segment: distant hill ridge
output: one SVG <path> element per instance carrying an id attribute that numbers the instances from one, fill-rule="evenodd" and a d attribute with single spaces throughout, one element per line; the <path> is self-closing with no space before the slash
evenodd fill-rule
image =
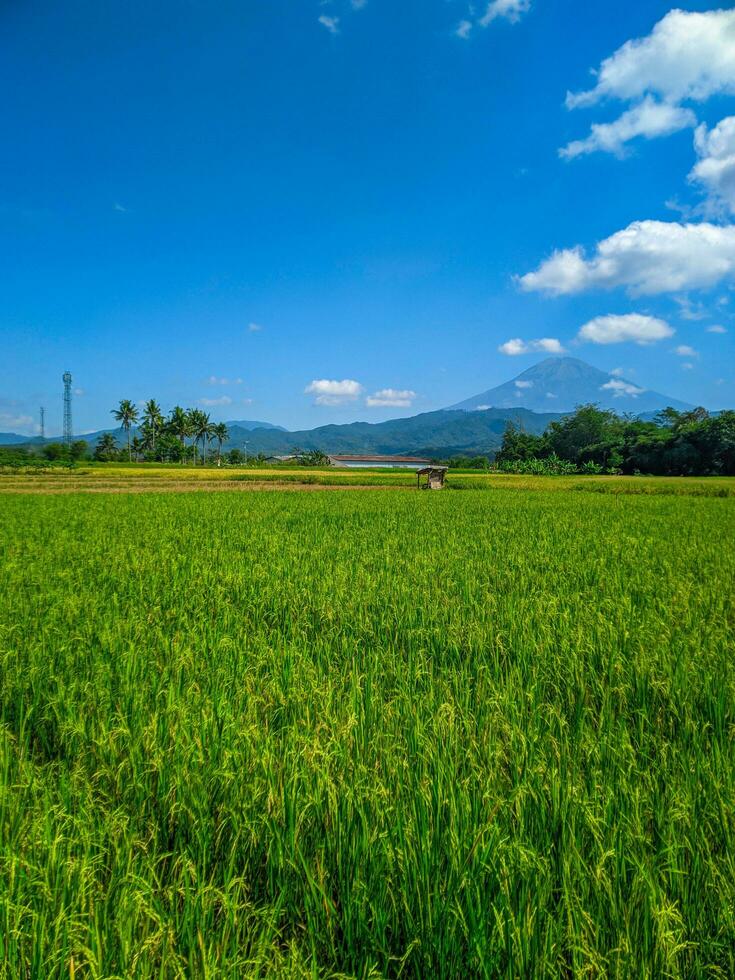
<path id="1" fill-rule="evenodd" d="M 616 375 L 604 372 L 572 357 L 551 357 L 529 368 L 509 381 L 442 410 L 376 423 L 361 422 L 322 425 L 314 429 L 291 431 L 267 422 L 236 420 L 228 422 L 229 438 L 224 447 L 246 449 L 249 454 L 283 455 L 298 449 L 339 453 L 418 454 L 439 456 L 494 453 L 500 446 L 507 423 L 512 422 L 535 434 L 543 432 L 550 422 L 573 410 L 578 404 L 595 403 L 606 409 L 648 417 L 668 406 L 683 411 L 693 407 L 681 401 L 644 388 Z M 39 444 L 42 440 L 11 433 L 0 433 L 0 445 Z M 111 432 L 121 446 L 125 441 L 124 431 L 118 427 L 76 436 L 93 444 L 104 432 Z"/>

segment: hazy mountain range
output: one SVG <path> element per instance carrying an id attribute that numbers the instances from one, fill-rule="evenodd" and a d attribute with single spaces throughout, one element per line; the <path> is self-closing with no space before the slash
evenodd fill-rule
<path id="1" fill-rule="evenodd" d="M 446 409 L 378 423 L 361 422 L 326 425 L 308 430 L 289 431 L 267 422 L 236 420 L 227 423 L 231 435 L 225 448 L 246 448 L 249 454 L 283 455 L 297 449 L 316 449 L 333 453 L 361 452 L 391 454 L 420 453 L 430 455 L 472 454 L 494 452 L 500 445 L 506 425 L 510 420 L 532 433 L 541 433 L 552 420 L 572 410 L 579 404 L 594 403 L 617 412 L 648 416 L 669 406 L 682 411 L 693 407 L 677 399 L 648 390 L 615 374 L 605 373 L 575 358 L 554 356 L 535 365 L 504 384 L 480 393 Z M 0 432 L 0 445 L 38 443 L 41 439 Z M 121 445 L 125 440 L 121 429 L 107 429 L 79 436 L 93 444 L 103 432 L 112 431 Z"/>

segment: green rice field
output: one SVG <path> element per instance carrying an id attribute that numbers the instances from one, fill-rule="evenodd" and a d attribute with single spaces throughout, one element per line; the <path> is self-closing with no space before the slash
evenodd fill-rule
<path id="1" fill-rule="evenodd" d="M 219 492 L 65 493 L 0 494 L 0 977 L 7 978 L 242 978 L 731 977 L 735 975 L 735 509 L 731 481 L 682 481 L 598 482 L 526 480 L 501 482 L 432 494 L 399 489 L 310 493 L 225 489 Z"/>

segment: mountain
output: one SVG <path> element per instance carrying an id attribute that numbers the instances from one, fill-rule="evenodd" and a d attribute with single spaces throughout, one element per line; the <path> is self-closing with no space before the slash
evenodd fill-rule
<path id="1" fill-rule="evenodd" d="M 30 436 L 13 433 L 0 433 L 0 445 L 41 445 L 61 441 L 61 436 L 50 437 L 43 440 L 38 436 Z M 75 433 L 74 440 L 83 440 L 93 446 L 102 435 L 110 433 L 114 436 L 119 445 L 126 444 L 127 436 L 121 426 L 116 428 L 107 428 L 85 433 Z M 267 422 L 244 420 L 226 422 L 230 430 L 238 429 L 247 432 L 257 429 L 271 430 L 283 432 L 288 431 L 283 427 Z M 131 438 L 137 432 L 134 426 L 131 430 Z"/>
<path id="2" fill-rule="evenodd" d="M 509 381 L 454 405 L 449 409 L 469 412 L 484 411 L 489 407 L 500 408 L 522 407 L 537 412 L 552 411 L 562 413 L 572 411 L 579 404 L 593 403 L 621 414 L 625 413 L 640 414 L 657 412 L 669 406 L 681 411 L 694 407 L 677 399 L 648 390 L 623 378 L 602 371 L 572 357 L 550 357 L 528 369 Z"/>
<path id="3" fill-rule="evenodd" d="M 316 449 L 331 453 L 421 454 L 432 456 L 447 456 L 457 454 L 485 454 L 499 449 L 506 426 L 510 420 L 532 433 L 542 433 L 550 422 L 560 416 L 556 413 L 535 413 L 522 408 L 472 412 L 443 410 L 379 423 L 358 422 L 340 425 L 326 425 L 314 429 L 289 432 L 259 429 L 250 432 L 232 426 L 227 448 L 244 448 L 246 441 L 248 454 L 285 455 L 295 449 L 307 450 Z"/>
<path id="4" fill-rule="evenodd" d="M 242 421 L 233 420 L 226 423 L 227 427 L 237 427 L 249 431 L 260 429 L 276 430 L 284 432 L 288 431 L 285 427 L 268 422 L 241 420 Z"/>
<path id="5" fill-rule="evenodd" d="M 35 437 L 31 437 L 14 433 L 2 432 L 4 433 L 0 433 L 0 446 L 26 444 L 39 441 Z"/>

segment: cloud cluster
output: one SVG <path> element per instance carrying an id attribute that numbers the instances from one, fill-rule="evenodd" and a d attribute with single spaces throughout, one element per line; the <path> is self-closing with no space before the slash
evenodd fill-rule
<path id="1" fill-rule="evenodd" d="M 571 295 L 595 288 L 608 289 L 624 286 L 632 296 L 650 295 L 712 286 L 722 281 L 735 279 L 735 226 L 718 226 L 709 223 L 685 224 L 649 220 L 636 222 L 598 243 L 595 253 L 589 260 L 580 246 L 555 252 L 534 271 L 519 278 L 520 287 L 527 291 L 542 291 L 554 295 Z"/>
<path id="2" fill-rule="evenodd" d="M 483 16 L 478 19 L 479 26 L 486 27 L 498 18 L 502 18 L 514 23 L 518 22 L 523 14 L 527 13 L 531 7 L 531 0 L 490 0 Z"/>
<path id="3" fill-rule="evenodd" d="M 363 387 L 359 382 L 349 379 L 340 380 L 318 379 L 311 382 L 305 389 L 305 394 L 311 394 L 315 396 L 314 404 L 325 406 L 336 406 L 355 401 L 363 391 Z"/>
<path id="4" fill-rule="evenodd" d="M 240 378 L 230 379 L 226 377 L 219 377 L 212 374 L 207 380 L 208 385 L 218 386 L 241 385 L 244 379 Z"/>
<path id="5" fill-rule="evenodd" d="M 730 116 L 721 120 L 716 126 L 709 130 L 705 124 L 700 125 L 695 132 L 695 147 L 698 157 L 698 161 L 689 175 L 690 182 L 698 184 L 706 191 L 712 210 L 735 213 L 735 116 Z"/>
<path id="6" fill-rule="evenodd" d="M 339 406 L 357 401 L 365 391 L 361 382 L 351 379 L 338 380 L 320 379 L 311 382 L 304 390 L 306 394 L 315 395 L 314 404 L 322 406 Z M 385 388 L 366 395 L 364 402 L 367 408 L 410 407 L 417 396 L 415 391 L 408 389 Z"/>
<path id="7" fill-rule="evenodd" d="M 199 404 L 205 407 L 218 407 L 232 405 L 232 398 L 226 395 L 224 395 L 217 398 L 203 398 L 199 399 Z"/>
<path id="8" fill-rule="evenodd" d="M 692 12 L 674 9 L 659 21 L 648 36 L 628 41 L 602 63 L 596 72 L 597 84 L 590 90 L 567 94 L 566 105 L 570 109 L 592 106 L 610 98 L 633 103 L 633 107 L 610 124 L 593 124 L 589 137 L 571 143 L 560 152 L 567 159 L 597 150 L 621 154 L 625 143 L 639 136 L 649 139 L 670 134 L 693 124 L 694 116 L 691 110 L 681 108 L 681 103 L 687 101 L 702 102 L 715 94 L 735 94 L 735 10 Z"/>
<path id="9" fill-rule="evenodd" d="M 517 23 L 525 13 L 531 9 L 531 0 L 490 0 L 487 5 L 483 14 L 474 20 L 464 19 L 459 23 L 455 31 L 456 36 L 465 40 L 469 38 L 475 25 L 485 28 L 498 19 L 504 19 L 511 23 Z M 474 9 L 470 7 L 470 16 L 474 16 Z"/>
<path id="10" fill-rule="evenodd" d="M 399 390 L 390 388 L 386 388 L 367 396 L 365 404 L 369 407 L 410 407 L 416 397 L 416 392 L 409 390 Z"/>
<path id="11" fill-rule="evenodd" d="M 601 345 L 606 345 L 624 342 L 633 342 L 640 345 L 646 345 L 672 336 L 674 331 L 667 322 L 661 319 L 642 314 L 630 313 L 630 314 L 598 316 L 584 324 L 578 332 L 578 339 L 583 342 L 589 342 Z"/>
<path id="12" fill-rule="evenodd" d="M 612 391 L 614 398 L 628 396 L 634 398 L 645 392 L 645 390 L 625 381 L 614 378 L 601 386 L 600 390 Z"/>
<path id="13" fill-rule="evenodd" d="M 529 353 L 542 352 L 553 354 L 562 354 L 565 350 L 558 339 L 554 338 L 543 338 L 535 340 L 526 341 L 520 338 L 513 338 L 498 346 L 499 352 L 509 356 L 516 356 Z"/>
<path id="14" fill-rule="evenodd" d="M 0 410 L 0 429 L 12 431 L 23 430 L 32 430 L 34 426 L 34 420 L 32 416 L 15 412 L 8 412 Z"/>
<path id="15" fill-rule="evenodd" d="M 602 63 L 596 73 L 597 83 L 593 89 L 579 93 L 567 93 L 566 105 L 570 108 L 593 105 L 608 97 L 624 100 L 634 100 L 652 92 L 668 102 L 680 102 L 686 100 L 703 101 L 715 94 L 735 94 L 735 10 L 717 10 L 698 13 L 674 9 L 664 16 L 646 37 L 628 41 Z"/>
<path id="16" fill-rule="evenodd" d="M 322 25 L 330 34 L 335 35 L 339 33 L 339 24 L 340 18 L 337 16 L 322 15 L 318 17 L 318 23 Z"/>
<path id="17" fill-rule="evenodd" d="M 698 353 L 695 349 L 688 345 L 678 345 L 674 350 L 675 354 L 682 357 L 697 357 Z"/>
<path id="18" fill-rule="evenodd" d="M 564 160 L 598 151 L 608 152 L 620 157 L 625 156 L 627 143 L 639 136 L 648 139 L 669 135 L 682 129 L 696 126 L 697 120 L 695 114 L 691 110 L 657 101 L 648 95 L 643 101 L 625 112 L 612 123 L 592 124 L 590 134 L 587 138 L 570 142 L 567 146 L 559 150 L 559 154 Z"/>

